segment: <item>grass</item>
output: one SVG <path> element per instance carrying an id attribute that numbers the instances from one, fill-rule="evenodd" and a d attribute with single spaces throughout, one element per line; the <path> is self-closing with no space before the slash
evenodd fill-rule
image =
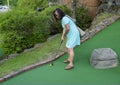
<path id="1" fill-rule="evenodd" d="M 13 58 L 10 58 L 1 64 L 0 63 L 0 68 L 3 68 L 1 69 L 0 70 L 0 77 L 2 77 L 10 73 L 11 72 L 16 71 L 26 66 L 39 62 L 44 60 L 48 57 L 48 53 L 49 54 L 56 51 L 56 48 L 57 50 L 60 43 L 61 35 L 62 34 L 58 34 L 56 37 L 46 42 L 34 49 L 27 52 L 22 53 L 19 55 Z M 64 45 L 62 45 L 61 49 L 65 48 L 64 47 Z M 63 44 L 65 44 L 64 42 Z"/>

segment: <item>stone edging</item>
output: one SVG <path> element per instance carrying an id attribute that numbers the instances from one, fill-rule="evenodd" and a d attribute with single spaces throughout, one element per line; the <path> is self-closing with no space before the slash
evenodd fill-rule
<path id="1" fill-rule="evenodd" d="M 86 41 L 92 37 L 106 27 L 114 22 L 118 19 L 120 19 L 120 16 L 113 16 L 113 17 L 106 19 L 94 26 L 91 30 L 87 30 L 84 36 L 82 37 L 81 38 L 81 43 L 85 42 Z M 3 82 L 9 79 L 10 78 L 11 78 L 19 74 L 34 68 L 42 65 L 50 62 L 57 59 L 61 56 L 65 54 L 67 52 L 60 52 L 56 55 L 57 54 L 53 54 L 51 55 L 56 57 L 53 57 L 49 58 L 44 61 L 41 61 L 32 65 L 26 66 L 26 67 L 19 70 L 15 72 L 11 72 L 11 73 L 7 75 L 2 78 L 0 78 L 0 82 Z"/>

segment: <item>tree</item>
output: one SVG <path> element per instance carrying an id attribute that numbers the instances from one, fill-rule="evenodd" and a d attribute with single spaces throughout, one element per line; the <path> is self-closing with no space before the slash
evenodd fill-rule
<path id="1" fill-rule="evenodd" d="M 32 9 L 36 10 L 38 7 L 42 9 L 48 6 L 48 4 L 47 0 L 18 0 L 17 5 L 18 8 L 23 8 L 21 9 L 25 8 Z"/>
<path id="2" fill-rule="evenodd" d="M 75 12 L 76 8 L 76 0 L 72 0 L 72 8 L 71 6 L 72 12 L 72 18 L 75 19 L 76 19 L 76 10 Z"/>
<path id="3" fill-rule="evenodd" d="M 3 3 L 2 0 L 0 0 L 0 5 L 4 4 Z"/>

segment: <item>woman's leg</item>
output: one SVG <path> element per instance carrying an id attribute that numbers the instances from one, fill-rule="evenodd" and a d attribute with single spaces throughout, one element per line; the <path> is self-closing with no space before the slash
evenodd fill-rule
<path id="1" fill-rule="evenodd" d="M 73 66 L 74 53 L 74 49 L 72 48 L 68 48 L 68 54 L 69 58 L 68 56 L 69 64 L 67 65 Z"/>

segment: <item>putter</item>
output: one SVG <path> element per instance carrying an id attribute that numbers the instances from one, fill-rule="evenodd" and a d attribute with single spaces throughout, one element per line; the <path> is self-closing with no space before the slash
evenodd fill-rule
<path id="1" fill-rule="evenodd" d="M 63 42 L 63 40 L 61 40 L 58 50 L 59 50 Z M 53 66 L 53 60 L 49 65 L 50 67 Z"/>
<path id="2" fill-rule="evenodd" d="M 61 40 L 59 48 L 59 50 L 63 42 L 63 40 Z"/>

